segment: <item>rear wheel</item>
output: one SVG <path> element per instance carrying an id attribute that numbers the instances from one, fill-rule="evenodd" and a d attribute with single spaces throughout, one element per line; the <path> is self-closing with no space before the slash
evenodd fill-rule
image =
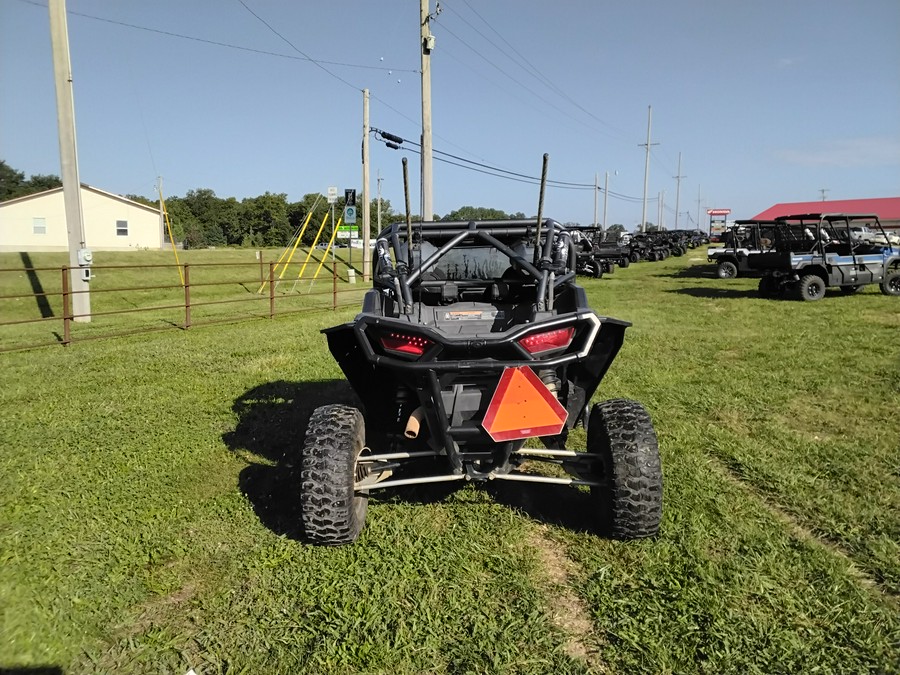
<path id="1" fill-rule="evenodd" d="M 637 252 L 632 252 L 630 255 L 630 262 L 635 263 L 639 262 L 641 258 L 640 254 Z"/>
<path id="2" fill-rule="evenodd" d="M 587 452 L 600 455 L 599 478 L 605 482 L 604 486 L 591 488 L 592 495 L 599 504 L 604 528 L 611 536 L 621 539 L 633 539 L 653 536 L 658 533 L 662 511 L 662 473 L 657 438 L 649 415 L 641 404 L 631 400 L 615 399 L 595 404 L 588 419 Z"/>
<path id="3" fill-rule="evenodd" d="M 780 293 L 780 286 L 774 277 L 770 276 L 764 276 L 759 280 L 758 291 L 759 296 L 763 298 L 776 298 Z"/>
<path id="4" fill-rule="evenodd" d="M 627 258 L 621 258 L 618 263 L 619 267 L 625 269 L 623 268 L 628 268 L 631 262 L 629 258 L 625 257 Z"/>
<path id="5" fill-rule="evenodd" d="M 335 404 L 318 407 L 311 415 L 300 459 L 301 479 L 300 493 L 301 519 L 305 535 L 310 543 L 325 545 L 339 545 L 354 542 L 363 527 L 367 510 L 368 497 L 356 493 L 354 489 L 358 471 L 357 461 L 365 442 L 365 423 L 361 412 L 356 408 Z"/>
<path id="6" fill-rule="evenodd" d="M 717 266 L 717 276 L 722 279 L 735 278 L 738 276 L 738 269 L 736 264 L 731 261 L 720 261 Z"/>
<path id="7" fill-rule="evenodd" d="M 798 300 L 809 301 L 815 301 L 821 299 L 825 294 L 826 286 L 824 280 L 817 275 L 813 274 L 802 276 L 795 289 Z"/>
<path id="8" fill-rule="evenodd" d="M 900 295 L 900 270 L 889 270 L 880 285 L 880 289 L 883 295 L 896 296 Z"/>

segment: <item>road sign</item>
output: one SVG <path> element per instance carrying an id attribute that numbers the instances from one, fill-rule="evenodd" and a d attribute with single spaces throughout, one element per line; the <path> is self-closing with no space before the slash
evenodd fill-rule
<path id="1" fill-rule="evenodd" d="M 355 206 L 346 206 L 344 209 L 344 222 L 351 225 L 356 223 L 357 217 L 357 210 Z"/>
<path id="2" fill-rule="evenodd" d="M 711 208 L 707 210 L 708 215 L 727 215 L 731 213 L 731 209 L 721 208 Z"/>
<path id="3" fill-rule="evenodd" d="M 356 207 L 356 189 L 345 189 L 345 206 L 351 206 Z"/>
<path id="4" fill-rule="evenodd" d="M 359 229 L 351 229 L 347 230 L 340 228 L 336 234 L 336 239 L 359 239 Z"/>
<path id="5" fill-rule="evenodd" d="M 337 186 L 332 186 L 327 188 L 327 202 L 330 204 L 334 204 L 337 199 Z"/>

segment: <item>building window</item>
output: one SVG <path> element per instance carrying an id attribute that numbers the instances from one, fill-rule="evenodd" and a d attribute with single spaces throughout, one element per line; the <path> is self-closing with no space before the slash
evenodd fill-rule
<path id="1" fill-rule="evenodd" d="M 125 220 L 116 220 L 116 232 L 117 236 L 128 236 L 128 222 Z"/>
<path id="2" fill-rule="evenodd" d="M 46 235 L 46 218 L 33 218 L 33 234 L 38 235 Z"/>

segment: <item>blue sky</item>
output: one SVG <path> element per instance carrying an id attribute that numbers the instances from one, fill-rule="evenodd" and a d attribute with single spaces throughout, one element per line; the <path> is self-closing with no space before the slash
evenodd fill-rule
<path id="1" fill-rule="evenodd" d="M 657 195 L 664 193 L 664 224 L 674 227 L 679 152 L 682 156 L 679 226 L 693 225 L 706 208 L 732 208 L 732 217 L 749 217 L 778 202 L 832 199 L 898 196 L 900 181 L 900 1 L 760 0 L 751 3 L 710 0 L 609 2 L 604 0 L 441 0 L 442 11 L 431 24 L 437 42 L 432 57 L 434 150 L 528 176 L 540 176 L 542 153 L 550 154 L 549 178 L 589 186 L 610 171 L 609 222 L 634 227 L 641 218 L 648 105 L 653 108 L 648 221 L 658 221 Z M 210 188 L 223 198 L 284 191 L 292 201 L 329 186 L 361 188 L 362 88 L 371 90 L 370 125 L 418 141 L 421 124 L 417 0 L 337 0 L 330 2 L 255 0 L 67 0 L 81 181 L 112 192 L 154 195 L 156 175 L 163 176 L 166 195 L 183 195 L 189 189 Z M 0 0 L 0 157 L 24 173 L 60 173 L 47 0 Z M 539 188 L 436 161 L 434 165 L 434 207 L 439 216 L 466 204 L 536 214 Z M 561 221 L 593 222 L 594 189 L 548 189 L 544 213 Z M 401 153 L 372 142 L 372 195 L 377 171 L 383 179 L 382 194 L 399 211 L 403 205 Z M 418 155 L 409 152 L 410 181 L 419 185 Z M 418 211 L 419 194 L 414 186 L 413 211 Z"/>

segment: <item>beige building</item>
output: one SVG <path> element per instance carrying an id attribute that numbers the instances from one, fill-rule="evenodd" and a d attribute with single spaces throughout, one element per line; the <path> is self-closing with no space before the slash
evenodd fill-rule
<path id="1" fill-rule="evenodd" d="M 147 249 L 161 249 L 164 244 L 163 233 L 164 229 L 159 210 L 81 183 L 81 194 L 86 247 L 95 251 L 105 251 Z M 67 251 L 68 245 L 63 188 L 53 189 L 0 203 L 0 251 Z"/>

